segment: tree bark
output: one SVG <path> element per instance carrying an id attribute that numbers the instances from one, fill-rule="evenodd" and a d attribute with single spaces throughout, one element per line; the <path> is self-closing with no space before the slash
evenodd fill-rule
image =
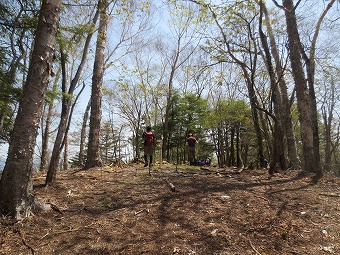
<path id="1" fill-rule="evenodd" d="M 322 13 L 322 14 L 318 20 L 313 37 L 312 42 L 310 49 L 310 53 L 309 58 L 304 50 L 304 48 L 301 42 L 299 42 L 300 52 L 305 63 L 306 67 L 307 82 L 310 100 L 311 114 L 311 120 L 313 131 L 313 138 L 314 158 L 315 156 L 314 162 L 316 165 L 314 171 L 319 179 L 323 175 L 321 166 L 320 157 L 320 148 L 319 135 L 318 118 L 318 114 L 316 98 L 314 86 L 315 66 L 315 58 L 316 44 L 322 22 L 324 18 L 328 12 L 335 2 L 335 0 L 331 0 L 328 4 L 326 8 Z"/>
<path id="2" fill-rule="evenodd" d="M 328 91 L 329 96 L 324 95 L 324 103 L 321 108 L 322 112 L 322 115 L 324 123 L 325 143 L 324 147 L 325 159 L 324 165 L 323 168 L 326 172 L 331 170 L 332 162 L 332 155 L 331 157 L 332 152 L 331 148 L 332 144 L 332 125 L 334 113 L 335 105 L 335 85 L 333 80 L 330 85 L 330 91 Z"/>
<path id="3" fill-rule="evenodd" d="M 67 171 L 68 169 L 69 154 L 68 151 L 69 140 L 67 136 L 66 136 L 65 140 L 64 153 L 63 168 L 64 171 Z"/>
<path id="4" fill-rule="evenodd" d="M 60 156 L 64 145 L 63 142 L 64 137 L 68 123 L 68 116 L 71 103 L 71 98 L 67 97 L 63 95 L 62 100 L 62 106 L 61 117 L 56 137 L 53 148 L 49 166 L 45 182 L 46 186 L 54 182 L 56 177 L 56 172 L 59 166 Z M 67 93 L 66 88 L 66 57 L 62 48 L 60 50 L 61 54 L 61 58 L 62 80 L 62 93 L 65 94 Z"/>
<path id="5" fill-rule="evenodd" d="M 261 10 L 260 15 L 259 30 L 260 38 L 265 55 L 265 60 L 266 66 L 268 70 L 270 81 L 270 85 L 272 93 L 272 99 L 274 107 L 274 111 L 275 117 L 273 118 L 274 126 L 273 134 L 272 155 L 270 161 L 270 166 L 269 173 L 273 174 L 277 162 L 279 162 L 282 170 L 286 170 L 287 168 L 284 151 L 283 134 L 283 126 L 282 124 L 283 120 L 282 116 L 285 114 L 280 110 L 283 109 L 282 105 L 281 96 L 278 87 L 277 82 L 277 78 L 275 74 L 274 69 L 272 62 L 272 57 L 270 53 L 269 47 L 266 36 L 263 32 L 262 28 L 263 4 L 261 0 L 260 7 Z"/>
<path id="6" fill-rule="evenodd" d="M 98 32 L 96 49 L 92 82 L 91 105 L 90 125 L 89 138 L 88 150 L 87 157 L 87 161 L 85 167 L 87 169 L 98 166 L 102 166 L 102 162 L 100 152 L 100 129 L 102 110 L 101 111 L 102 91 L 104 64 L 105 48 L 107 41 L 107 28 L 109 20 L 108 9 L 108 0 L 99 0 L 98 6 L 100 14 L 100 19 Z"/>
<path id="7" fill-rule="evenodd" d="M 38 25 L 36 33 L 34 48 L 26 82 L 23 89 L 23 95 L 15 121 L 12 140 L 9 149 L 6 164 L 2 176 L 0 184 L 0 207 L 1 213 L 20 219 L 27 216 L 31 213 L 31 208 L 34 199 L 32 181 L 32 164 L 39 124 L 42 114 L 44 100 L 46 93 L 52 68 L 52 64 L 56 42 L 56 37 L 62 1 L 60 0 L 49 1 L 43 0 L 42 2 Z"/>
<path id="8" fill-rule="evenodd" d="M 168 134 L 169 124 L 169 120 L 170 116 L 169 115 L 170 113 L 171 101 L 173 94 L 173 80 L 179 55 L 178 51 L 175 56 L 175 59 L 171 69 L 171 71 L 168 83 L 168 87 L 166 105 L 166 109 L 164 119 L 163 133 L 162 148 L 162 160 L 169 160 L 168 148 L 169 132 Z"/>
<path id="9" fill-rule="evenodd" d="M 224 141 L 222 133 L 222 129 L 223 128 L 219 127 L 217 129 L 216 127 L 216 132 L 213 137 L 213 141 L 216 147 L 217 158 L 218 162 L 218 166 L 222 167 L 226 164 L 225 160 L 223 147 Z"/>
<path id="10" fill-rule="evenodd" d="M 82 127 L 81 132 L 80 143 L 79 160 L 79 166 L 83 167 L 85 164 L 85 148 L 86 132 L 86 128 L 88 120 L 89 113 L 91 105 L 91 100 L 89 100 L 89 101 L 86 108 L 83 119 Z"/>
<path id="11" fill-rule="evenodd" d="M 271 47 L 271 51 L 275 64 L 275 69 L 278 85 L 279 95 L 281 99 L 281 107 L 282 115 L 281 113 L 282 125 L 282 131 L 284 136 L 284 140 L 287 145 L 285 150 L 289 160 L 288 166 L 294 169 L 299 169 L 301 166 L 301 164 L 297 153 L 296 142 L 292 120 L 291 111 L 290 112 L 291 105 L 289 100 L 287 86 L 284 77 L 284 69 L 281 63 L 274 34 L 272 28 L 270 21 L 270 17 L 265 4 L 263 4 L 263 12 L 265 16 L 265 23 L 267 30 Z"/>
<path id="12" fill-rule="evenodd" d="M 321 169 L 320 164 L 320 160 L 318 148 L 314 148 L 314 134 L 315 129 L 313 121 L 313 115 L 316 114 L 314 111 L 312 99 L 308 88 L 302 63 L 302 58 L 300 49 L 301 45 L 297 24 L 294 5 L 292 0 L 283 0 L 283 5 L 285 9 L 285 13 L 289 43 L 290 57 L 292 72 L 295 84 L 299 117 L 301 137 L 303 149 L 303 171 L 320 173 Z"/>

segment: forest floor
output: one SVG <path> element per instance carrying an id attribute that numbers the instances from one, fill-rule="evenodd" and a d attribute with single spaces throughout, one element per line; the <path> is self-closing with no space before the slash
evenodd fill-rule
<path id="1" fill-rule="evenodd" d="M 314 185 L 310 176 L 300 176 L 298 171 L 289 171 L 277 173 L 270 179 L 266 170 L 247 170 L 193 167 L 189 166 L 155 165 L 149 176 L 147 168 L 143 168 L 141 164 L 131 164 L 80 171 L 75 169 L 65 172 L 58 172 L 56 183 L 52 186 L 44 188 L 45 173 L 34 173 L 34 190 L 39 200 L 52 205 L 53 210 L 43 211 L 20 221 L 14 221 L 5 216 L 0 219 L 0 254 L 40 254 L 44 255 L 55 254 L 184 254 L 216 255 L 220 254 L 243 255 L 252 254 L 256 255 L 293 254 L 303 255 L 340 254 L 340 179 L 327 176 Z M 169 183 L 174 185 L 174 192 Z"/>

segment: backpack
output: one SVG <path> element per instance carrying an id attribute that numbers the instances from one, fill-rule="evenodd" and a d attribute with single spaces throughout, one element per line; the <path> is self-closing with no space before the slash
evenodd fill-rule
<path id="1" fill-rule="evenodd" d="M 151 132 L 145 132 L 145 145 L 153 145 L 154 141 L 154 136 L 153 132 L 149 131 Z"/>

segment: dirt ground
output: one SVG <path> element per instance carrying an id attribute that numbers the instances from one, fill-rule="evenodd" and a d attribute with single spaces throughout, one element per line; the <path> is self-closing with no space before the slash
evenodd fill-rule
<path id="1" fill-rule="evenodd" d="M 0 218 L 0 254 L 135 254 L 190 254 L 211 255 L 215 254 L 250 255 L 296 254 L 301 255 L 340 254 L 340 179 L 325 177 L 317 185 L 313 184 L 309 176 L 300 177 L 297 170 L 278 173 L 269 179 L 266 170 L 249 170 L 205 168 L 186 166 L 164 165 L 154 166 L 150 176 L 147 169 L 139 165 L 128 165 L 107 167 L 85 171 L 73 170 L 58 173 L 56 184 L 47 188 L 43 187 L 45 180 L 45 173 L 34 173 L 35 192 L 40 201 L 50 204 L 55 209 L 38 213 L 19 222 L 4 217 Z"/>

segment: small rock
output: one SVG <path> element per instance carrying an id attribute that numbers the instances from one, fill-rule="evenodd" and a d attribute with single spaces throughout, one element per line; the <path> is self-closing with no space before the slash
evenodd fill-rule
<path id="1" fill-rule="evenodd" d="M 218 231 L 218 229 L 214 229 L 211 233 L 212 236 L 216 236 Z"/>

